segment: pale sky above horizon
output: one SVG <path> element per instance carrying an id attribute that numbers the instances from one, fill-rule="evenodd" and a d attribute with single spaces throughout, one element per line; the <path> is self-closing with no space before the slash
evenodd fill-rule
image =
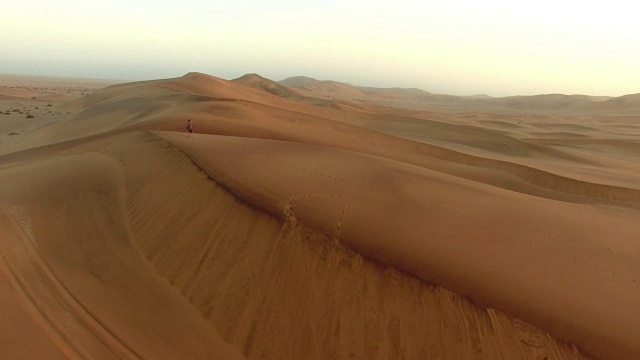
<path id="1" fill-rule="evenodd" d="M 185 0 L 181 1 L 63 0 L 3 0 L 3 19 L 0 23 L 0 73 L 141 80 L 176 77 L 195 70 L 229 80 L 247 73 L 256 73 L 276 81 L 292 76 L 304 75 L 323 80 L 336 80 L 364 86 L 391 87 L 416 87 L 432 92 L 459 95 L 486 94 L 497 96 L 555 93 L 617 96 L 640 92 L 640 23 L 635 2 L 616 0 L 595 3 L 579 1 L 545 0 L 524 3 L 490 0 L 481 1 L 333 0 L 310 2 L 280 0 L 259 2 L 246 0 L 224 1 Z"/>

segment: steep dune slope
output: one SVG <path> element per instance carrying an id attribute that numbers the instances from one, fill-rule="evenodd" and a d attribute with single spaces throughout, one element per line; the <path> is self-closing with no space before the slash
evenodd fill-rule
<path id="1" fill-rule="evenodd" d="M 325 232 L 312 231 L 294 221 L 299 216 L 304 225 L 309 218 L 302 215 L 305 200 L 301 198 L 291 205 L 283 223 L 254 205 L 269 207 L 270 201 L 265 202 L 244 192 L 239 199 L 200 172 L 183 153 L 149 134 L 126 135 L 130 150 L 108 144 L 101 152 L 114 152 L 129 172 L 127 186 L 130 191 L 131 230 L 140 246 L 157 270 L 182 292 L 218 330 L 227 341 L 240 347 L 248 358 L 312 358 L 345 357 L 371 359 L 430 357 L 448 359 L 467 358 L 490 359 L 501 357 L 534 358 L 573 358 L 578 356 L 575 349 L 554 341 L 537 329 L 492 310 L 486 311 L 446 290 L 432 287 L 415 278 L 366 259 L 341 245 L 334 231 L 344 210 L 344 194 L 332 200 L 330 195 L 309 198 L 311 212 L 319 211 L 327 217 L 329 226 L 318 226 Z M 248 177 L 264 183 L 260 189 L 249 186 L 248 191 L 271 191 L 269 176 L 295 182 L 304 179 L 280 170 L 268 173 L 258 170 Z M 262 158 L 258 162 L 270 167 L 270 152 L 257 151 L 265 141 L 237 139 L 239 146 Z M 308 172 L 309 187 L 331 191 L 331 175 Z M 225 166 L 246 168 L 232 150 L 228 148 L 219 152 Z M 350 191 L 348 185 L 338 180 L 336 191 Z M 282 159 L 284 167 L 296 166 L 296 162 Z M 347 210 L 357 212 L 363 210 L 358 206 Z M 221 178 L 222 184 L 227 184 L 231 179 Z M 157 159 L 152 165 L 148 164 L 150 158 Z"/>
<path id="2" fill-rule="evenodd" d="M 233 350 L 219 340 L 217 333 L 251 358 L 395 358 L 399 357 L 453 359 L 466 358 L 489 359 L 500 357 L 566 359 L 581 358 L 575 347 L 557 342 L 538 329 L 493 310 L 487 311 L 449 291 L 433 287 L 416 278 L 362 257 L 334 240 L 291 221 L 283 222 L 233 195 L 207 177 L 183 153 L 159 138 L 145 133 L 131 133 L 108 137 L 72 147 L 45 158 L 4 165 L 0 172 L 4 184 L 2 216 L 2 269 L 14 287 L 3 299 L 30 299 L 28 308 L 38 324 L 30 339 L 18 338 L 8 357 L 24 352 L 38 338 L 67 357 L 118 358 L 233 358 Z M 179 297 L 169 283 L 182 292 Z M 337 206 L 335 216 L 343 209 Z"/>
<path id="3" fill-rule="evenodd" d="M 626 353 L 638 352 L 634 334 L 640 331 L 635 320 L 639 314 L 632 310 L 633 304 L 640 300 L 640 293 L 635 286 L 640 270 L 634 260 L 640 251 L 639 244 L 627 243 L 626 239 L 638 238 L 637 212 L 613 213 L 608 209 L 560 202 L 507 192 L 396 162 L 303 145 L 230 138 L 192 139 L 183 136 L 163 135 L 185 149 L 214 176 L 253 204 L 259 204 L 275 214 L 294 215 L 297 219 L 331 237 L 338 238 L 351 248 L 379 262 L 395 266 L 430 282 L 445 286 L 484 304 L 497 307 L 565 336 L 597 354 Z M 616 229 L 616 238 L 610 238 L 611 227 Z M 317 159 L 313 164 L 305 162 L 309 158 Z M 580 303 L 584 297 L 591 299 L 588 303 Z M 595 312 L 592 306 L 596 303 L 601 305 Z M 599 346 L 590 342 L 598 337 Z"/>

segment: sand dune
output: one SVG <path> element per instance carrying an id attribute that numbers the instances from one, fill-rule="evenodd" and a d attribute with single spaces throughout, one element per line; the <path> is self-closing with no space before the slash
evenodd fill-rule
<path id="1" fill-rule="evenodd" d="M 293 77 L 280 81 L 280 84 L 293 87 L 299 90 L 306 91 L 316 96 L 321 95 L 334 98 L 342 98 L 346 97 L 350 98 L 359 97 L 365 97 L 365 93 L 353 85 L 334 81 L 320 81 L 312 78 L 304 77 Z"/>
<path id="2" fill-rule="evenodd" d="M 344 86 L 298 89 L 308 78 L 279 84 L 251 73 L 232 82 L 195 72 L 179 78 L 115 85 L 65 103 L 52 104 L 64 114 L 50 121 L 33 123 L 21 142 L 4 142 L 0 159 L 0 299 L 2 358 L 187 358 L 528 359 L 634 359 L 640 357 L 640 242 L 640 196 L 636 117 L 597 114 L 513 115 L 477 111 L 461 102 L 463 113 L 380 107 L 380 92 L 359 90 L 361 99 L 347 98 Z M 414 91 L 394 91 L 394 103 L 411 103 Z M 187 117 L 194 121 L 195 139 L 183 132 Z M 626 111 L 633 96 L 611 111 Z"/>
<path id="3" fill-rule="evenodd" d="M 321 81 L 307 77 L 300 76 L 284 79 L 278 83 L 308 94 L 314 93 L 325 98 L 348 100 L 355 100 L 380 105 L 409 108 L 418 110 L 463 111 L 505 113 L 509 114 L 527 112 L 541 114 L 570 112 L 576 114 L 640 115 L 640 94 L 632 94 L 618 97 L 554 94 L 549 94 L 525 96 L 492 97 L 487 95 L 455 96 L 444 94 L 435 94 L 420 89 L 410 88 L 380 88 L 356 86 L 349 84 L 332 81 Z"/>
<path id="4" fill-rule="evenodd" d="M 273 94 L 282 97 L 286 97 L 301 98 L 300 94 L 294 90 L 271 80 L 264 78 L 257 74 L 247 74 L 239 78 L 232 80 L 234 81 L 250 87 L 256 87 Z"/>

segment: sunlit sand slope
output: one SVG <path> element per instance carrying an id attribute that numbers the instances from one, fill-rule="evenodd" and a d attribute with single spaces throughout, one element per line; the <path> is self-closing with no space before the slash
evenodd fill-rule
<path id="1" fill-rule="evenodd" d="M 194 160 L 241 197 L 285 218 L 292 217 L 318 230 L 330 238 L 341 239 L 347 246 L 372 259 L 395 266 L 421 278 L 467 295 L 485 305 L 497 307 L 560 334 L 599 354 L 637 352 L 638 313 L 634 305 L 640 298 L 638 259 L 640 244 L 627 240 L 638 238 L 637 211 L 564 202 L 511 192 L 390 160 L 306 145 L 236 138 L 190 138 L 183 135 L 163 134 L 192 155 Z"/>

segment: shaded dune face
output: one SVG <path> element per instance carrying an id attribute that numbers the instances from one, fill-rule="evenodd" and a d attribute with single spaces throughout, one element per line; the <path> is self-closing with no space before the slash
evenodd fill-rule
<path id="1" fill-rule="evenodd" d="M 0 172 L 3 185 L 0 221 L 0 268 L 2 272 L 3 300 L 8 297 L 11 306 L 2 310 L 22 320 L 1 326 L 3 337 L 2 358 L 82 358 L 115 359 L 155 358 L 162 359 L 189 358 L 242 358 L 240 352 L 226 344 L 181 295 L 161 278 L 140 252 L 130 232 L 126 204 L 125 172 L 116 158 L 109 154 L 81 150 L 49 155 L 5 167 Z"/>
<path id="2" fill-rule="evenodd" d="M 635 159 L 633 118 L 591 118 L 587 127 L 579 119 L 521 116 L 514 122 L 506 115 L 418 113 L 376 107 L 367 102 L 318 100 L 253 74 L 230 82 L 194 72 L 181 78 L 114 86 L 64 105 L 73 114 L 33 135 L 34 144 L 60 143 L 0 157 L 0 258 L 2 301 L 17 331 L 0 325 L 0 335 L 12 341 L 0 354 L 10 359 L 33 355 L 32 344 L 52 358 L 291 358 L 578 359 L 583 358 L 630 359 L 640 357 L 638 302 L 640 298 L 639 237 L 640 167 Z M 196 139 L 183 132 L 187 117 L 193 119 Z"/>

